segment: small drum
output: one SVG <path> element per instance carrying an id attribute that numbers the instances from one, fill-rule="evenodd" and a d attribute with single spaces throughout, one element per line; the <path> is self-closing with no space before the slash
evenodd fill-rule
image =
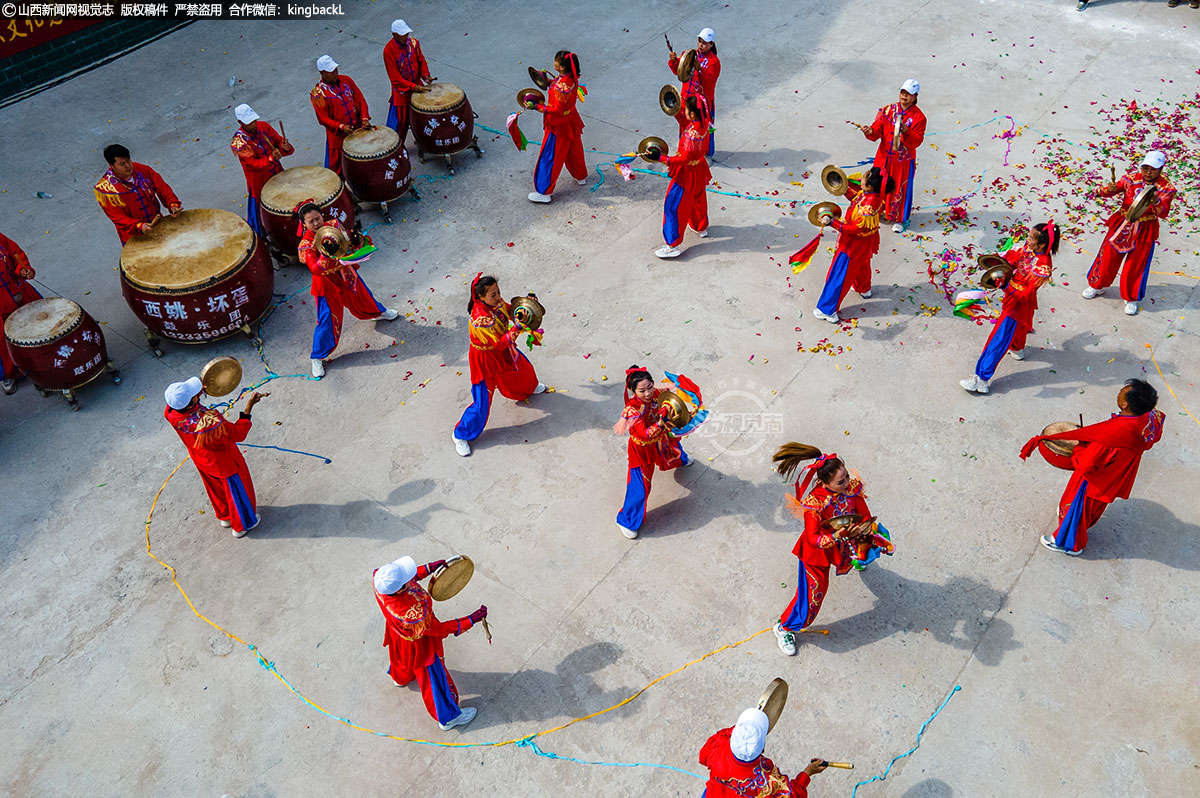
<path id="1" fill-rule="evenodd" d="M 450 155 L 471 147 L 480 155 L 474 132 L 474 113 L 464 91 L 454 83 L 436 82 L 430 85 L 428 92 L 413 92 L 410 101 L 410 127 L 422 161 L 425 154 Z"/>
<path id="2" fill-rule="evenodd" d="M 1063 439 L 1061 440 L 1038 441 L 1038 450 L 1049 464 L 1064 470 L 1073 470 L 1072 454 L 1079 442 Z M 1079 424 L 1064 421 L 1050 424 L 1042 431 L 1042 435 L 1049 435 L 1080 428 Z"/>
<path id="3" fill-rule="evenodd" d="M 72 406 L 78 408 L 71 391 L 93 380 L 107 369 L 117 383 L 121 379 L 109 359 L 103 334 L 95 320 L 75 302 L 67 298 L 55 297 L 35 301 L 18 308 L 4 322 L 4 332 L 14 364 L 27 374 L 34 386 L 44 394 L 49 390 L 62 391 Z"/>
<path id="4" fill-rule="evenodd" d="M 300 238 L 296 233 L 298 224 L 293 215 L 294 210 L 300 202 L 312 198 L 319 207 L 326 219 L 337 218 L 347 230 L 355 226 L 355 214 L 353 201 L 337 173 L 324 167 L 312 166 L 291 167 L 270 178 L 263 186 L 260 203 L 260 220 L 272 244 L 290 259 L 296 259 Z"/>
<path id="5" fill-rule="evenodd" d="M 346 137 L 343 144 L 342 169 L 346 183 L 355 196 L 368 202 L 385 203 L 394 201 L 405 195 L 412 188 L 411 167 L 407 151 L 401 144 L 398 134 L 388 126 L 356 131 Z"/>
<path id="6" fill-rule="evenodd" d="M 274 273 L 266 248 L 244 219 L 228 211 L 213 209 L 183 210 L 177 218 L 163 217 L 147 235 L 131 238 L 122 251 L 120 265 L 123 294 L 134 313 L 146 326 L 152 345 L 158 353 L 156 335 L 181 343 L 200 343 L 220 339 L 245 330 L 266 312 L 272 297 Z"/>

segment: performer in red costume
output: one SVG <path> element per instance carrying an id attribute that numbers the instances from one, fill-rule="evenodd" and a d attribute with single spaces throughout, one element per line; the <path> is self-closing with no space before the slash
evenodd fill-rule
<path id="1" fill-rule="evenodd" d="M 816 458 L 810 465 L 803 466 L 804 476 L 795 480 L 795 496 L 787 498 L 792 513 L 803 519 L 804 527 L 793 549 L 793 554 L 799 558 L 797 593 L 782 614 L 774 630 L 780 649 L 788 656 L 796 654 L 795 633 L 808 627 L 815 621 L 828 591 L 830 566 L 839 576 L 848 573 L 851 569 L 862 570 L 881 554 L 891 555 L 894 550 L 888 530 L 871 518 L 861 480 L 856 474 L 852 475 L 836 454 L 822 454 L 814 448 L 790 443 L 775 456 L 779 472 L 789 478 L 803 460 Z M 861 521 L 836 535 L 822 528 L 821 521 L 850 514 L 858 515 Z M 809 494 L 804 494 L 815 476 L 818 483 Z M 796 447 L 792 453 L 784 454 L 789 447 Z M 856 544 L 865 545 L 865 551 L 856 548 Z"/>
<path id="2" fill-rule="evenodd" d="M 659 389 L 648 371 L 636 364 L 627 369 L 624 397 L 625 404 L 620 418 L 613 428 L 615 435 L 629 435 L 627 448 L 628 464 L 627 485 L 624 503 L 616 518 L 616 522 L 626 539 L 636 539 L 644 519 L 655 468 L 666 471 L 691 465 L 692 461 L 683 449 L 679 440 L 672 436 L 658 406 Z"/>
<path id="3" fill-rule="evenodd" d="M 1161 151 L 1150 151 L 1143 160 L 1139 172 L 1130 172 L 1116 181 L 1100 188 L 1098 193 L 1102 197 L 1122 195 L 1121 209 L 1113 213 L 1106 222 L 1107 232 L 1087 276 L 1088 285 L 1081 294 L 1087 300 L 1102 294 L 1121 270 L 1120 295 L 1125 301 L 1124 313 L 1136 316 L 1145 293 L 1156 241 L 1159 235 L 1159 219 L 1167 217 L 1177 189 L 1161 174 L 1167 158 Z M 1125 214 L 1142 190 L 1151 185 L 1155 186 L 1155 204 L 1137 222 L 1126 222 Z"/>
<path id="4" fill-rule="evenodd" d="M 235 109 L 235 115 L 239 122 L 239 127 L 232 137 L 231 149 L 238 158 L 246 178 L 248 195 L 246 220 L 259 236 L 264 235 L 259 215 L 259 205 L 263 186 L 273 176 L 285 170 L 280 162 L 281 158 L 294 153 L 294 147 L 269 124 L 261 120 L 258 114 L 247 104 L 240 104 Z"/>
<path id="5" fill-rule="evenodd" d="M 586 185 L 588 174 L 582 141 L 583 122 L 575 106 L 581 94 L 587 94 L 578 81 L 581 75 L 578 55 L 569 51 L 561 50 L 555 55 L 554 66 L 559 75 L 548 88 L 546 102 L 542 104 L 528 103 L 526 107 L 543 113 L 544 127 L 543 140 L 535 167 L 534 178 L 534 191 L 527 196 L 531 202 L 549 203 L 560 172 L 564 165 L 579 185 Z"/>
<path id="6" fill-rule="evenodd" d="M 309 94 L 318 121 L 326 130 L 325 167 L 342 175 L 342 145 L 345 137 L 357 130 L 371 127 L 368 107 L 364 97 L 354 81 L 347 76 L 339 76 L 338 65 L 329 55 L 323 55 L 316 61 L 321 77 Z"/>
<path id="7" fill-rule="evenodd" d="M 317 320 L 310 357 L 313 377 L 319 379 L 325 375 L 323 361 L 333 353 L 340 339 L 344 310 L 348 309 L 358 319 L 392 321 L 399 316 L 398 310 L 386 308 L 376 300 L 354 265 L 343 263 L 315 245 L 315 233 L 324 226 L 342 228 L 336 219 L 325 220 L 320 209 L 311 198 L 301 203 L 294 212 L 301 225 L 297 232 L 302 236 L 298 249 L 298 257 L 312 272 L 311 292 L 316 304 Z"/>
<path id="8" fill-rule="evenodd" d="M 865 176 L 861 190 L 852 182 L 848 182 L 846 195 L 851 201 L 844 218 L 839 219 L 828 214 L 822 214 L 822 222 L 838 231 L 836 251 L 814 313 L 817 318 L 833 323 L 840 323 L 839 308 L 851 287 L 865 299 L 871 296 L 871 260 L 879 248 L 879 219 L 882 208 L 881 189 L 883 185 L 883 175 L 880 167 L 872 167 Z M 893 180 L 888 177 L 888 190 L 893 187 Z"/>
<path id="9" fill-rule="evenodd" d="M 499 390 L 502 396 L 519 402 L 548 389 L 540 382 L 530 360 L 517 348 L 517 338 L 524 332 L 513 326 L 511 305 L 502 298 L 496 277 L 479 273 L 473 279 L 468 307 L 469 359 L 472 403 L 463 413 L 453 432 L 456 451 L 461 457 L 471 454 L 470 443 L 482 433 L 488 421 L 494 391 Z"/>
<path id="10" fill-rule="evenodd" d="M 132 162 L 129 150 L 120 144 L 111 144 L 104 149 L 104 156 L 109 168 L 94 187 L 94 194 L 101 208 L 116 227 L 122 246 L 133 236 L 147 233 L 162 215 L 160 203 L 166 206 L 168 214 L 175 217 L 182 208 L 181 202 L 159 173 L 144 164 Z"/>
<path id="11" fill-rule="evenodd" d="M 794 778 L 788 778 L 763 754 L 770 721 L 761 709 L 751 708 L 742 712 L 735 726 L 718 731 L 707 740 L 699 754 L 699 763 L 710 771 L 703 798 L 807 798 L 807 790 L 812 776 L 822 772 L 829 766 L 815 757 L 806 768 Z"/>
<path id="12" fill-rule="evenodd" d="M 446 560 L 440 560 L 418 567 L 412 557 L 404 556 L 376 570 L 373 575 L 375 596 L 385 618 L 386 625 L 383 645 L 389 649 L 389 674 L 394 684 L 405 687 L 415 677 L 420 688 L 427 710 L 443 731 L 470 723 L 477 714 L 476 708 L 459 706 L 458 691 L 445 667 L 443 641 L 449 635 L 459 636 L 487 617 L 487 606 L 482 606 L 468 616 L 450 621 L 441 621 L 434 615 L 431 595 L 417 583 L 438 569 Z"/>
<path id="13" fill-rule="evenodd" d="M 8 316 L 22 306 L 43 297 L 28 281 L 34 278 L 35 274 L 26 254 L 14 241 L 0 233 L 0 332 L 3 332 L 4 323 Z M 0 340 L 0 383 L 5 394 L 10 395 L 15 392 L 19 373 L 11 358 L 7 340 Z"/>
<path id="14" fill-rule="evenodd" d="M 409 128 L 409 113 L 410 99 L 413 92 L 423 92 L 431 80 L 428 65 L 422 52 L 420 42 L 411 35 L 412 30 L 403 19 L 396 19 L 391 26 L 392 37 L 384 47 L 383 56 L 386 71 L 392 88 L 389 105 L 389 111 L 386 125 L 399 133 L 401 145 L 405 142 Z"/>
<path id="15" fill-rule="evenodd" d="M 966 390 L 982 394 L 989 393 L 989 382 L 1006 351 L 1016 360 L 1024 360 L 1023 351 L 1028 333 L 1032 331 L 1034 314 L 1037 308 L 1037 290 L 1050 279 L 1053 269 L 1052 256 L 1057 253 L 1059 242 L 1059 230 L 1052 220 L 1034 226 L 1023 246 L 1011 248 L 1003 256 L 1014 268 L 1013 276 L 1007 285 L 1002 286 L 1003 297 L 1000 315 L 977 362 L 975 374 L 959 383 Z"/>
<path id="16" fill-rule="evenodd" d="M 1117 402 L 1119 412 L 1106 421 L 1059 433 L 1031 438 L 1021 450 L 1020 457 L 1025 460 L 1040 441 L 1054 439 L 1080 441 L 1068 459 L 1042 447 L 1038 447 L 1049 462 L 1061 468 L 1072 468 L 1073 472 L 1059 503 L 1059 527 L 1053 536 L 1041 536 L 1041 544 L 1047 548 L 1074 556 L 1081 555 L 1087 544 L 1088 531 L 1101 517 L 1109 504 L 1117 499 L 1128 499 L 1143 454 L 1162 438 L 1165 414 L 1156 410 L 1157 392 L 1146 381 L 1131 378 L 1118 393 Z"/>
<path id="17" fill-rule="evenodd" d="M 661 259 L 678 257 L 681 251 L 677 248 L 689 226 L 703 238 L 708 237 L 708 226 L 706 186 L 711 179 L 711 173 L 704 154 L 707 123 L 697 97 L 691 96 L 684 100 L 683 107 L 677 117 L 686 117 L 687 124 L 680 136 L 677 152 L 673 155 L 659 154 L 658 161 L 667 163 L 670 180 L 664 202 L 663 227 L 664 246 L 657 249 L 654 254 Z"/>
<path id="18" fill-rule="evenodd" d="M 230 422 L 216 409 L 203 406 L 198 399 L 204 387 L 197 376 L 182 382 L 172 383 L 165 391 L 166 406 L 164 416 L 180 437 L 200 475 L 216 515 L 222 527 L 232 528 L 232 536 L 239 538 L 257 526 L 262 518 L 258 515 L 253 483 L 246 463 L 237 445 L 246 438 L 251 428 L 251 412 L 255 405 L 270 393 L 253 392 L 236 422 Z"/>
<path id="19" fill-rule="evenodd" d="M 885 192 L 884 220 L 893 223 L 893 232 L 903 232 L 909 222 L 911 216 L 916 159 L 916 149 L 923 143 L 926 127 L 926 117 L 917 106 L 920 84 L 914 79 L 908 79 L 901 87 L 898 102 L 879 109 L 871 126 L 857 125 L 869 141 L 880 141 L 873 163 L 895 182 L 894 189 Z"/>
<path id="20" fill-rule="evenodd" d="M 699 32 L 696 50 L 696 64 L 691 78 L 682 84 L 680 92 L 682 98 L 696 96 L 699 100 L 706 122 L 711 123 L 715 118 L 715 87 L 720 74 L 721 67 L 715 43 L 715 32 L 710 28 L 704 28 Z M 672 73 L 678 74 L 680 56 L 672 50 L 669 55 L 668 65 Z M 712 157 L 715 151 L 715 134 L 709 131 L 705 155 Z M 677 115 L 681 135 L 689 121 L 685 118 Z"/>

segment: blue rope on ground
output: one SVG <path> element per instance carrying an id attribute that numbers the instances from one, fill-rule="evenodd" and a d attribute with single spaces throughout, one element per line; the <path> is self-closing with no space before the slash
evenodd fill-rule
<path id="1" fill-rule="evenodd" d="M 919 748 L 922 737 L 928 726 L 946 706 L 955 693 L 962 689 L 960 685 L 955 685 L 939 706 L 933 713 L 921 726 L 918 732 L 916 745 L 908 751 L 893 758 L 882 775 L 874 776 L 867 780 L 856 784 L 852 792 L 852 798 L 856 796 L 858 788 L 872 782 L 885 780 L 891 771 L 896 762 L 911 755 Z"/>
<path id="2" fill-rule="evenodd" d="M 258 445 L 241 442 L 237 445 L 247 447 L 265 449 L 273 449 L 286 452 L 299 454 L 321 459 L 327 464 L 332 463 L 331 459 L 322 455 L 271 445 Z"/>
<path id="3" fill-rule="evenodd" d="M 629 763 L 592 761 L 559 755 L 555 753 L 544 751 L 537 746 L 532 737 L 514 743 L 516 747 L 529 750 L 537 756 L 556 760 L 567 761 L 581 764 L 601 766 L 630 767 L 647 767 L 667 770 L 695 777 L 701 779 L 707 779 L 704 775 L 665 764 L 638 762 Z"/>

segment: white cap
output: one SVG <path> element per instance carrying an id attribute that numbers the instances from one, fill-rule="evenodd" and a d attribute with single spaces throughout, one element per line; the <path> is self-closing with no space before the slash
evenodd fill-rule
<path id="1" fill-rule="evenodd" d="M 715 31 L 710 28 L 704 28 L 698 33 L 698 38 L 706 42 L 712 43 L 715 39 Z"/>
<path id="2" fill-rule="evenodd" d="M 326 54 L 318 58 L 316 64 L 318 70 L 322 72 L 332 72 L 338 69 L 339 64 Z"/>
<path id="3" fill-rule="evenodd" d="M 406 555 L 392 562 L 381 567 L 375 572 L 373 581 L 376 591 L 385 595 L 394 594 L 417 575 L 417 566 L 412 557 Z"/>
<path id="4" fill-rule="evenodd" d="M 900 88 L 901 91 L 905 91 L 914 95 L 919 94 L 920 89 L 920 85 L 918 81 L 910 78 L 905 81 Z"/>
<path id="5" fill-rule="evenodd" d="M 395 34 L 403 36 L 409 33 L 413 30 L 403 19 L 395 19 L 391 26 L 391 32 Z"/>
<path id="6" fill-rule="evenodd" d="M 1151 151 L 1146 154 L 1140 166 L 1149 166 L 1155 169 L 1162 169 L 1166 162 L 1166 157 L 1164 153 L 1160 151 Z"/>
<path id="7" fill-rule="evenodd" d="M 185 381 L 173 383 L 168 386 L 164 393 L 166 403 L 171 409 L 181 410 L 188 406 L 191 402 L 204 388 L 199 377 L 192 377 Z"/>
<path id="8" fill-rule="evenodd" d="M 730 742 L 730 748 L 735 757 L 743 762 L 753 762 L 764 750 L 766 737 L 769 729 L 769 719 L 764 712 L 756 708 L 750 708 L 743 711 L 731 733 Z"/>
<path id="9" fill-rule="evenodd" d="M 261 117 L 247 104 L 244 103 L 237 106 L 234 110 L 235 115 L 239 122 L 246 124 L 256 121 Z"/>

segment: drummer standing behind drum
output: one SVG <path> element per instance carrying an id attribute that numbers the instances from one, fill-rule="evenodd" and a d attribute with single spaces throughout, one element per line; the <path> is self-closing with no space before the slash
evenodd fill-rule
<path id="1" fill-rule="evenodd" d="M 281 158 L 294 153 L 294 147 L 267 123 L 261 120 L 258 114 L 247 104 L 240 104 L 235 109 L 235 115 L 239 122 L 239 129 L 234 133 L 231 143 L 231 149 L 238 158 L 246 178 L 248 195 L 246 219 L 251 228 L 260 236 L 265 235 L 259 215 L 259 206 L 263 186 L 271 177 L 285 170 L 280 162 Z"/>
<path id="2" fill-rule="evenodd" d="M 1129 498 L 1143 454 L 1162 438 L 1165 413 L 1156 410 L 1157 393 L 1151 385 L 1141 379 L 1130 379 L 1120 390 L 1117 397 L 1118 412 L 1106 421 L 1057 433 L 1032 437 L 1020 451 L 1021 459 L 1026 459 L 1039 442 L 1049 440 L 1079 441 L 1071 453 L 1070 461 L 1073 472 L 1059 503 L 1059 526 L 1053 536 L 1041 535 L 1040 542 L 1044 547 L 1073 556 L 1081 555 L 1087 544 L 1089 528 L 1097 523 L 1112 501 Z"/>
<path id="3" fill-rule="evenodd" d="M 772 798 L 807 798 L 807 788 L 813 775 L 823 772 L 829 766 L 819 759 L 812 759 L 807 767 L 792 780 L 783 775 L 775 764 L 763 754 L 770 723 L 769 718 L 760 708 L 750 708 L 741 713 L 735 726 L 718 731 L 707 740 L 699 753 L 699 763 L 708 769 L 709 777 L 705 787 L 704 798 L 738 798 L 742 796 L 768 796 Z"/>
<path id="4" fill-rule="evenodd" d="M 1053 267 L 1052 256 L 1057 253 L 1059 242 L 1059 230 L 1052 220 L 1034 226 L 1023 246 L 1011 248 L 1003 256 L 1014 268 L 1013 277 L 1002 287 L 1003 297 L 1000 315 L 977 362 L 975 374 L 959 383 L 966 390 L 986 395 L 989 391 L 989 382 L 1006 351 L 1016 360 L 1024 360 L 1023 351 L 1028 333 L 1032 331 L 1034 315 L 1037 308 L 1037 290 L 1051 278 Z"/>
<path id="5" fill-rule="evenodd" d="M 310 93 L 310 99 L 319 123 L 326 129 L 325 167 L 342 175 L 342 143 L 345 137 L 356 130 L 370 127 L 369 111 L 364 96 L 352 79 L 347 76 L 339 76 L 338 65 L 329 55 L 322 55 L 317 61 L 317 68 L 322 76 Z"/>
<path id="6" fill-rule="evenodd" d="M 16 391 L 16 381 L 20 374 L 13 361 L 6 341 L 2 336 L 5 319 L 20 307 L 43 297 L 28 281 L 36 276 L 26 254 L 14 241 L 0 233 L 0 375 L 3 392 L 8 396 Z"/>
<path id="7" fill-rule="evenodd" d="M 665 245 L 657 249 L 654 254 L 661 259 L 678 257 L 682 252 L 677 247 L 683 240 L 686 229 L 690 226 L 703 238 L 708 237 L 707 195 L 706 187 L 711 178 L 711 172 L 704 155 L 705 139 L 708 134 L 708 125 L 698 98 L 693 95 L 683 100 L 683 107 L 676 118 L 686 118 L 687 124 L 681 133 L 677 152 L 673 155 L 658 154 L 658 161 L 667 163 L 670 180 L 664 201 L 663 222 L 663 234 Z"/>
<path id="8" fill-rule="evenodd" d="M 341 334 L 344 310 L 348 309 L 357 319 L 393 321 L 399 314 L 398 310 L 386 308 L 378 302 L 353 265 L 346 264 L 320 249 L 315 242 L 315 233 L 324 226 L 342 229 L 337 219 L 325 220 L 319 207 L 311 200 L 306 200 L 298 206 L 295 213 L 300 226 L 301 241 L 298 248 L 298 257 L 312 272 L 311 292 L 316 304 L 317 320 L 310 357 L 313 378 L 321 379 L 325 373 L 323 362 L 337 347 Z"/>
<path id="9" fill-rule="evenodd" d="M 418 567 L 410 556 L 404 556 L 377 569 L 373 575 L 375 596 L 385 618 L 384 646 L 389 649 L 389 674 L 394 685 L 403 687 L 415 678 L 429 713 L 443 731 L 470 723 L 477 714 L 476 708 L 459 706 L 457 689 L 445 666 L 443 640 L 450 635 L 459 636 L 487 617 L 487 607 L 483 605 L 468 616 L 449 621 L 441 621 L 434 615 L 431 595 L 417 583 L 432 574 L 447 561 L 441 559 Z"/>
<path id="10" fill-rule="evenodd" d="M 259 524 L 254 486 L 246 463 L 237 445 L 246 438 L 251 428 L 251 413 L 255 405 L 270 393 L 253 392 L 236 422 L 230 422 L 217 410 L 200 404 L 199 397 L 204 388 L 199 377 L 193 377 L 183 382 L 172 383 L 165 391 L 166 406 L 164 416 L 180 437 L 200 475 L 221 527 L 231 528 L 233 537 L 241 538 Z"/>
<path id="11" fill-rule="evenodd" d="M 703 108 L 709 122 L 715 120 L 715 87 L 720 74 L 721 67 L 715 42 L 715 31 L 710 28 L 703 28 L 698 35 L 695 66 L 690 79 L 681 85 L 681 97 L 698 96 L 702 97 L 705 104 Z M 680 56 L 672 50 L 669 55 L 668 66 L 677 76 L 680 63 Z M 715 133 L 710 132 L 707 147 L 707 156 L 712 157 L 715 152 Z M 679 119 L 681 135 L 686 125 L 686 119 Z"/>
<path id="12" fill-rule="evenodd" d="M 1155 246 L 1159 233 L 1159 219 L 1168 216 L 1177 189 L 1161 174 L 1166 162 L 1165 153 L 1151 150 L 1144 158 L 1139 171 L 1126 174 L 1116 181 L 1100 188 L 1098 194 L 1102 197 L 1122 195 L 1121 209 L 1113 213 L 1107 221 L 1107 232 L 1087 276 L 1088 285 L 1081 294 L 1086 299 L 1091 299 L 1103 293 L 1104 289 L 1112 284 L 1117 274 L 1121 270 L 1120 295 L 1125 301 L 1124 313 L 1135 316 L 1139 310 L 1139 303 L 1144 297 Z M 1155 186 L 1154 203 L 1139 220 L 1127 222 L 1125 215 L 1139 194 L 1150 185 Z"/>
<path id="13" fill-rule="evenodd" d="M 526 107 L 543 113 L 544 125 L 543 140 L 535 167 L 534 180 L 534 191 L 528 194 L 529 201 L 549 204 L 559 175 L 564 165 L 579 185 L 586 185 L 588 174 L 582 141 L 583 122 L 576 108 L 579 91 L 580 65 L 578 56 L 573 52 L 561 50 L 555 55 L 554 64 L 559 76 L 548 88 L 545 104 L 527 103 Z"/>
<path id="14" fill-rule="evenodd" d="M 175 193 L 158 172 L 144 164 L 132 162 L 129 150 L 120 144 L 111 144 L 105 148 L 103 153 L 109 168 L 94 187 L 94 194 L 101 208 L 116 227 L 122 246 L 133 236 L 147 233 L 162 215 L 161 205 L 165 205 L 169 214 L 174 218 L 182 209 L 182 205 Z"/>
<path id="15" fill-rule="evenodd" d="M 899 101 L 879 109 L 871 126 L 857 125 L 869 141 L 880 141 L 873 164 L 895 181 L 894 190 L 886 191 L 883 215 L 885 221 L 893 223 L 892 230 L 899 233 L 906 229 L 911 215 L 916 162 L 915 157 L 916 149 L 923 143 L 926 127 L 926 117 L 917 106 L 920 83 L 914 79 L 908 79 L 900 86 Z"/>
<path id="16" fill-rule="evenodd" d="M 411 94 L 415 91 L 422 92 L 431 81 L 428 65 L 421 49 L 420 42 L 411 35 L 412 30 L 403 19 L 396 19 L 391 26 L 392 37 L 384 47 L 383 60 L 392 87 L 387 125 L 398 133 L 403 147 L 409 130 L 409 109 Z"/>
<path id="17" fill-rule="evenodd" d="M 835 324 L 840 322 L 840 305 L 851 288 L 864 298 L 870 298 L 872 281 L 871 262 L 879 247 L 879 219 L 882 211 L 883 173 L 878 167 L 872 167 L 864 178 L 861 189 L 848 181 L 845 196 L 851 200 L 843 220 L 826 213 L 821 218 L 822 225 L 831 225 L 838 233 L 836 248 L 821 295 L 813 312 L 815 317 Z M 888 189 L 894 182 L 888 177 Z"/>
<path id="18" fill-rule="evenodd" d="M 517 347 L 517 337 L 523 332 L 513 325 L 512 305 L 502 298 L 496 278 L 479 272 L 472 282 L 468 308 L 469 360 L 472 402 L 463 413 L 452 434 L 457 454 L 465 457 L 471 454 L 470 441 L 476 440 L 484 430 L 489 419 L 493 393 L 498 389 L 503 396 L 519 403 L 532 395 L 544 393 L 548 388 L 540 382 L 530 361 Z"/>

